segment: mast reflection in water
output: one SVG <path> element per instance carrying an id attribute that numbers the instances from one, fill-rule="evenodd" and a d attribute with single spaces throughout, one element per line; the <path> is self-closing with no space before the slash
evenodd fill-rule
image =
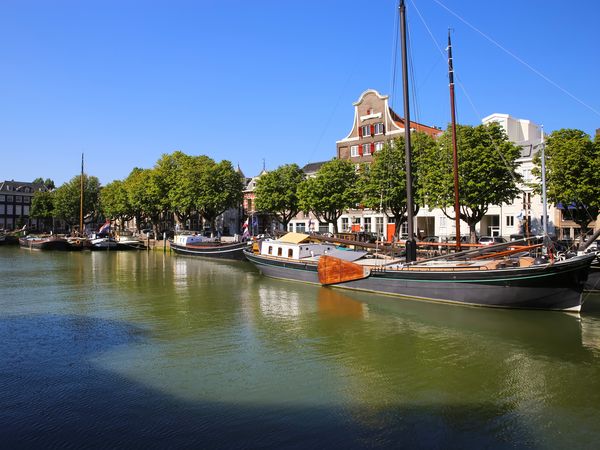
<path id="1" fill-rule="evenodd" d="M 3 247 L 0 252 L 0 368 L 0 437 L 5 447 L 123 447 L 127 446 L 228 448 L 235 447 L 468 447 L 592 447 L 600 438 L 600 315 L 597 311 L 580 317 L 552 312 L 496 310 L 405 301 L 264 278 L 249 264 L 172 257 L 156 252 L 43 253 Z"/>

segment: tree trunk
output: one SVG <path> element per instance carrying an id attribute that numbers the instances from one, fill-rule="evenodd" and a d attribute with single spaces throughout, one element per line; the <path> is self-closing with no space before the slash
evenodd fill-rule
<path id="1" fill-rule="evenodd" d="M 476 223 L 469 223 L 470 239 L 470 243 L 475 244 L 473 243 L 477 243 L 477 239 L 476 228 L 475 230 Z M 459 238 L 460 240 L 460 235 Z"/>

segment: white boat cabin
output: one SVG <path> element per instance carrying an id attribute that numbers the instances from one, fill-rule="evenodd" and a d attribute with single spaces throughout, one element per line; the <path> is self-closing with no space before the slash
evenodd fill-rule
<path id="1" fill-rule="evenodd" d="M 211 238 L 205 237 L 201 235 L 187 235 L 189 234 L 183 235 L 174 235 L 174 243 L 178 245 L 183 245 L 181 246 L 212 242 L 219 242 L 218 238 Z"/>

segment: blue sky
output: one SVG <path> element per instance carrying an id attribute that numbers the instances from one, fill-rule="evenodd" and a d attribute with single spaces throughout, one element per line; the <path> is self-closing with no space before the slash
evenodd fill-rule
<path id="1" fill-rule="evenodd" d="M 1 151 L 0 178 L 30 181 L 37 177 L 53 178 L 58 186 L 79 173 L 81 153 L 86 154 L 86 172 L 99 178 L 103 184 L 126 177 L 134 167 L 150 168 L 162 154 L 179 150 L 192 155 L 206 154 L 217 160 L 228 159 L 250 176 L 260 172 L 264 160 L 268 170 L 289 162 L 304 163 L 329 159 L 335 155 L 335 142 L 348 134 L 353 118 L 353 103 L 369 87 L 390 95 L 395 85 L 394 108 L 402 114 L 400 68 L 393 82 L 393 56 L 397 19 L 397 0 L 387 0 L 123 1 L 5 0 L 0 3 L 0 147 Z M 466 98 L 461 86 L 457 88 L 458 122 L 474 124 L 495 111 L 543 124 L 546 131 L 562 128 L 579 128 L 591 134 L 600 126 L 600 61 L 598 57 L 600 1 L 586 0 L 568 3 L 551 0 L 487 2 L 472 0 L 407 0 L 414 78 L 413 118 L 425 124 L 445 127 L 449 119 L 446 63 L 425 26 L 444 49 L 448 27 L 452 27 L 455 70 L 475 108 Z M 460 16 L 559 86 L 552 85 L 460 20 Z"/>

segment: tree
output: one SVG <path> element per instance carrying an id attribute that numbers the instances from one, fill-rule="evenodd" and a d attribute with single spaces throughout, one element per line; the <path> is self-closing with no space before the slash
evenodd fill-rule
<path id="1" fill-rule="evenodd" d="M 491 123 L 485 125 L 471 126 L 457 125 L 457 134 L 459 169 L 459 186 L 460 218 L 469 225 L 472 243 L 476 238 L 475 227 L 487 213 L 490 205 L 499 205 L 512 202 L 519 194 L 518 184 L 522 178 L 516 171 L 520 148 L 508 141 L 506 134 L 499 124 Z M 438 140 L 438 147 L 428 151 L 421 162 L 427 169 L 420 171 L 425 200 L 430 207 L 439 207 L 448 218 L 455 220 L 452 157 L 452 138 L 450 126 Z"/>
<path id="2" fill-rule="evenodd" d="M 289 222 L 300 211 L 297 191 L 299 185 L 304 179 L 304 173 L 297 164 L 287 164 L 279 167 L 273 171 L 266 173 L 259 178 L 255 191 L 256 195 L 256 208 L 260 211 L 272 213 L 283 226 L 286 230 Z"/>
<path id="3" fill-rule="evenodd" d="M 546 167 L 547 195 L 549 200 L 556 205 L 562 204 L 565 209 L 565 215 L 581 227 L 581 239 L 588 232 L 589 223 L 597 219 L 600 205 L 600 184 L 597 177 L 600 172 L 600 143 L 598 139 L 593 143 L 589 135 L 580 130 L 574 129 L 561 129 L 551 133 L 548 139 L 546 149 Z M 533 173 L 540 177 L 541 158 L 539 152 L 533 160 L 537 167 Z"/>
<path id="4" fill-rule="evenodd" d="M 55 185 L 54 181 L 49 178 L 48 177 L 45 181 L 43 178 L 39 177 L 35 179 L 34 179 L 32 183 L 35 184 L 39 184 L 44 185 L 47 190 L 51 191 L 55 189 Z"/>
<path id="5" fill-rule="evenodd" d="M 34 194 L 31 207 L 30 216 L 39 219 L 41 219 L 44 225 L 44 228 L 48 227 L 48 223 L 50 222 L 54 215 L 54 206 L 53 193 L 48 191 L 36 191 Z"/>
<path id="6" fill-rule="evenodd" d="M 204 220 L 210 224 L 211 230 L 215 230 L 215 221 L 218 216 L 228 209 L 240 206 L 242 198 L 243 183 L 239 174 L 234 168 L 230 161 L 224 160 L 218 163 L 209 164 L 208 158 L 205 162 L 199 178 L 199 193 L 196 204 L 196 211 L 200 213 Z"/>
<path id="7" fill-rule="evenodd" d="M 366 207 L 376 210 L 381 209 L 388 217 L 393 217 L 396 225 L 396 235 L 399 236 L 401 225 L 407 221 L 407 209 L 405 151 L 405 142 L 403 137 L 399 137 L 391 143 L 386 143 L 383 149 L 379 152 L 375 153 L 373 163 L 362 172 L 360 187 L 363 198 L 363 203 Z M 413 147 L 412 152 L 413 168 L 414 216 L 419 212 L 419 199 L 423 198 L 423 185 L 420 173 L 426 169 L 420 162 L 422 156 L 433 150 L 436 145 L 434 139 L 423 133 L 414 133 L 412 137 Z"/>
<path id="8" fill-rule="evenodd" d="M 72 226 L 79 223 L 80 215 L 81 175 L 77 175 L 54 191 L 54 209 L 56 217 L 65 221 L 68 225 Z M 83 182 L 84 201 L 83 206 L 83 216 L 84 220 L 94 220 L 100 213 L 99 195 L 100 189 L 100 183 L 97 177 L 84 175 Z"/>
<path id="9" fill-rule="evenodd" d="M 154 169 L 146 169 L 134 168 L 126 180 L 125 184 L 128 200 L 132 208 L 132 212 L 136 218 L 136 222 L 138 230 L 143 219 L 151 221 L 156 237 L 158 234 L 158 222 L 163 211 L 162 201 L 164 200 L 164 194 L 162 190 L 162 184 L 159 172 Z"/>
<path id="10" fill-rule="evenodd" d="M 314 178 L 308 178 L 299 185 L 298 189 L 299 205 L 301 210 L 313 212 L 320 221 L 333 224 L 336 234 L 338 230 L 337 221 L 346 209 L 356 207 L 360 197 L 357 185 L 358 177 L 354 165 L 346 160 L 334 159 L 322 165 Z"/>
<path id="11" fill-rule="evenodd" d="M 120 180 L 115 180 L 101 189 L 100 194 L 100 204 L 103 215 L 108 218 L 122 221 L 131 219 L 134 217 L 132 209 L 128 199 L 126 187 L 124 182 Z"/>

